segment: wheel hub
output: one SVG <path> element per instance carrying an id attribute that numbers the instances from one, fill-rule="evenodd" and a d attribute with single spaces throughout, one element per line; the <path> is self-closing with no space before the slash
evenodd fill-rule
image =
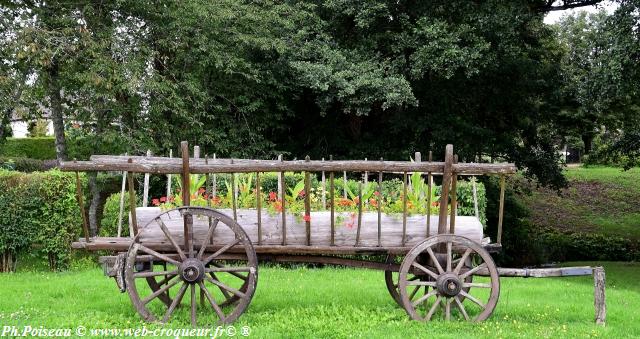
<path id="1" fill-rule="evenodd" d="M 459 278 L 456 274 L 450 273 L 446 273 L 439 276 L 436 282 L 436 287 L 439 293 L 447 297 L 453 297 L 459 294 L 462 288 L 462 284 Z"/>
<path id="2" fill-rule="evenodd" d="M 200 260 L 193 258 L 187 258 L 181 265 L 179 270 L 181 278 L 185 281 L 189 283 L 197 283 L 203 280 L 205 272 L 205 268 L 204 264 Z"/>

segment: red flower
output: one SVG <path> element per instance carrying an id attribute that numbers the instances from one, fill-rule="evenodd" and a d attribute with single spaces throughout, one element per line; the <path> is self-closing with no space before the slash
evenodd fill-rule
<path id="1" fill-rule="evenodd" d="M 277 210 L 275 211 L 282 212 L 283 208 L 282 207 L 282 202 L 279 200 L 277 200 L 274 204 L 274 208 Z"/>
<path id="2" fill-rule="evenodd" d="M 212 196 L 211 200 L 213 205 L 216 205 L 220 204 L 221 200 L 221 198 L 217 196 Z"/>
<path id="3" fill-rule="evenodd" d="M 203 194 L 205 191 L 205 189 L 203 188 L 199 188 L 198 190 L 198 194 Z"/>
<path id="4" fill-rule="evenodd" d="M 305 193 L 304 189 L 303 191 L 300 191 L 298 195 L 300 197 L 304 197 L 306 193 Z"/>
<path id="5" fill-rule="evenodd" d="M 277 194 L 274 192 L 269 192 L 269 200 L 272 201 L 276 201 L 277 197 Z"/>
<path id="6" fill-rule="evenodd" d="M 160 198 L 160 202 L 164 203 L 165 202 L 167 201 L 167 198 L 163 196 L 163 197 Z"/>
<path id="7" fill-rule="evenodd" d="M 303 216 L 304 221 L 306 222 L 310 222 L 311 220 L 311 219 L 310 215 L 306 214 Z"/>
<path id="8" fill-rule="evenodd" d="M 379 196 L 380 194 L 380 192 L 379 191 L 375 191 L 374 194 L 374 195 Z"/>
<path id="9" fill-rule="evenodd" d="M 160 204 L 160 203 L 159 199 L 152 199 L 152 204 L 155 206 L 159 206 Z"/>
<path id="10" fill-rule="evenodd" d="M 373 198 L 372 197 L 369 201 L 370 205 L 375 206 L 373 207 L 377 207 L 377 200 Z"/>

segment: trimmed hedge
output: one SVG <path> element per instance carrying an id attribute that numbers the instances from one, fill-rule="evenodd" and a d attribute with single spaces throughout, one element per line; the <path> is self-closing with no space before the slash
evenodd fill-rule
<path id="1" fill-rule="evenodd" d="M 20 171 L 21 172 L 27 172 L 46 171 L 55 168 L 57 164 L 57 160 L 43 160 L 27 158 L 8 158 L 0 157 L 0 169 Z"/>
<path id="2" fill-rule="evenodd" d="M 7 138 L 5 142 L 0 145 L 0 156 L 4 157 L 21 158 L 28 158 L 44 160 L 56 159 L 55 144 L 55 139 L 52 137 L 35 137 L 33 138 Z"/>
<path id="3" fill-rule="evenodd" d="M 77 203 L 75 193 L 75 175 L 71 173 L 63 173 L 57 170 L 45 172 L 24 173 L 9 171 L 0 171 L 0 243 L 0 252 L 3 258 L 0 269 L 4 271 L 12 271 L 15 267 L 17 254 L 29 253 L 47 259 L 50 269 L 55 270 L 67 267 L 69 263 L 70 244 L 80 232 L 81 216 Z M 87 180 L 83 177 L 83 183 Z"/>

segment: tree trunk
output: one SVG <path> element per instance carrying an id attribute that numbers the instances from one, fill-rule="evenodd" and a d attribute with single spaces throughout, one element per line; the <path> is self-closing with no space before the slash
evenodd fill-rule
<path id="1" fill-rule="evenodd" d="M 582 136 L 582 140 L 584 144 L 584 154 L 588 154 L 591 152 L 592 148 L 592 144 L 594 137 L 595 136 L 591 133 L 587 134 L 583 134 Z"/>
<path id="2" fill-rule="evenodd" d="M 60 95 L 61 89 L 58 76 L 58 68 L 57 61 L 53 60 L 48 72 L 48 89 L 50 100 L 51 119 L 52 119 L 55 138 L 56 156 L 57 160 L 60 161 L 66 160 L 67 156 L 66 151 L 66 145 L 64 131 L 64 122 L 62 102 L 61 93 Z"/>

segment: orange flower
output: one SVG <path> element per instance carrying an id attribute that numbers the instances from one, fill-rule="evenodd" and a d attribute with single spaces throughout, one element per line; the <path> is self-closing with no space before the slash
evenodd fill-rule
<path id="1" fill-rule="evenodd" d="M 379 206 L 378 205 L 377 199 L 373 198 L 369 199 L 370 206 L 371 205 L 375 207 Z"/>

